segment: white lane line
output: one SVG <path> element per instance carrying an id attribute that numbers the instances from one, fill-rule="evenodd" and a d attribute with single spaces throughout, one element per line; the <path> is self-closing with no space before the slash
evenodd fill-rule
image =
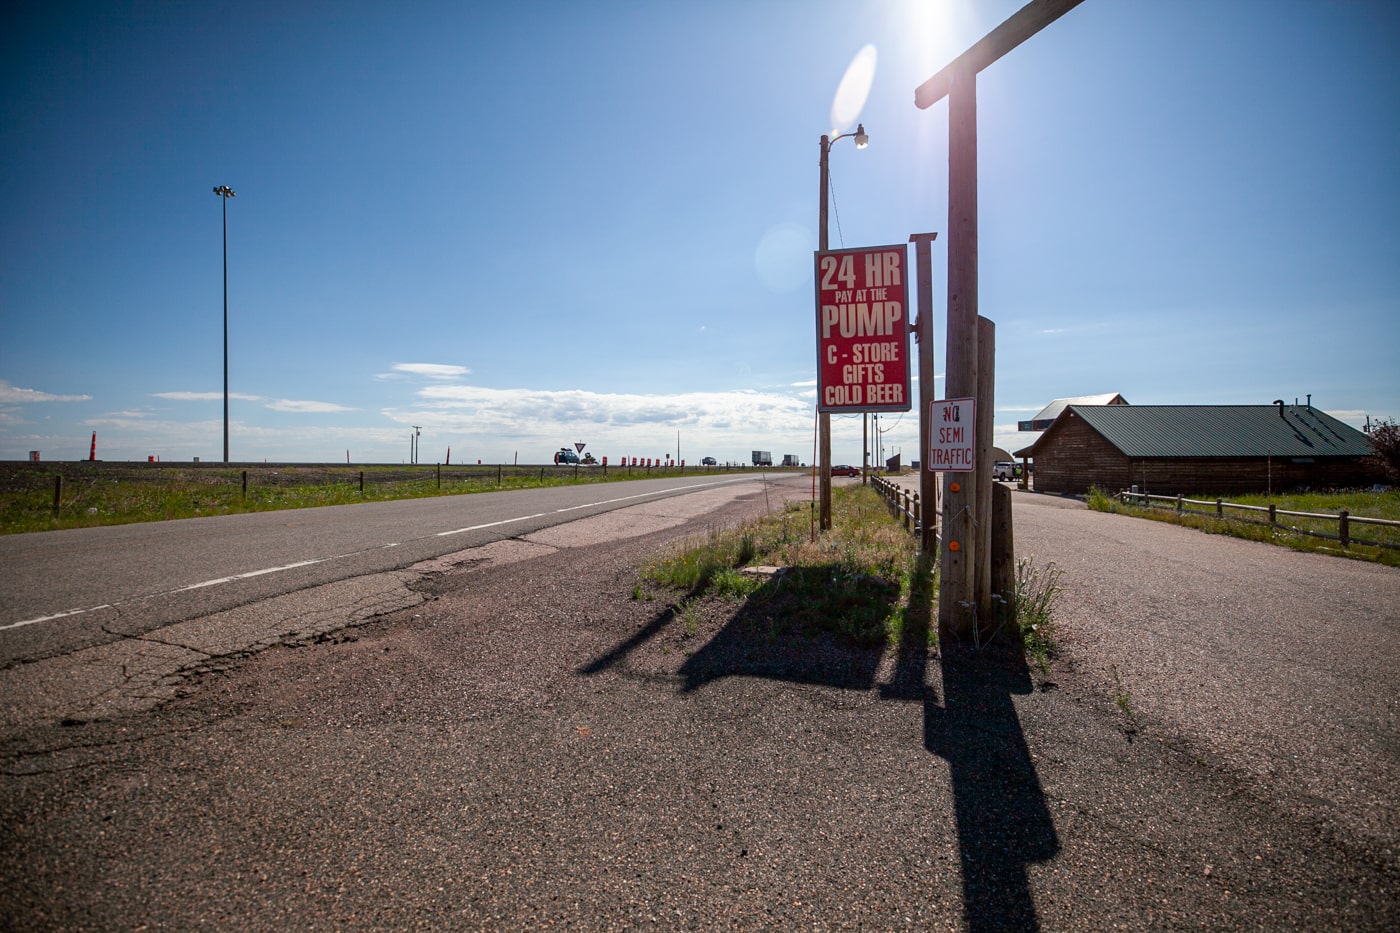
<path id="1" fill-rule="evenodd" d="M 498 526 L 540 517 L 550 513 L 534 513 L 536 514 L 502 520 L 448 531 L 438 532 L 435 536 L 440 537 L 449 536 L 482 529 Z"/>
<path id="2" fill-rule="evenodd" d="M 98 606 L 81 609 L 75 609 L 26 620 L 0 625 L 0 631 L 17 628 L 29 625 L 100 610 L 112 608 L 108 603 Z"/>
<path id="3" fill-rule="evenodd" d="M 537 513 L 436 533 L 438 537 L 449 536 L 538 518 L 553 514 L 560 514 L 578 510 L 650 497 L 680 491 L 703 488 L 742 481 L 738 479 L 728 479 L 719 481 L 693 484 L 622 497 L 606 499 L 554 510 L 550 512 Z"/>
<path id="4" fill-rule="evenodd" d="M 33 624 L 112 608 L 125 602 L 131 602 L 199 589 L 263 575 L 350 557 L 373 550 L 397 547 L 399 543 L 395 542 L 344 554 L 297 562 L 291 564 L 261 569 L 225 577 L 208 580 L 150 594 L 141 595 L 118 603 L 101 605 L 82 609 L 76 609 L 40 617 L 0 625 L 0 631 L 16 628 Z"/>
<path id="5" fill-rule="evenodd" d="M 307 566 L 338 559 L 338 557 L 329 557 L 296 562 L 291 564 L 260 569 L 230 576 L 203 581 L 169 590 L 166 594 L 178 593 L 227 583 L 291 569 Z"/>
<path id="6" fill-rule="evenodd" d="M 742 477 L 669 488 L 635 495 L 602 500 L 557 510 L 516 517 L 438 533 L 437 537 L 449 536 L 587 508 L 652 497 L 687 490 L 697 489 L 743 481 L 749 477 Z M 145 599 L 200 589 L 264 575 L 342 559 L 376 549 L 398 547 L 399 543 L 395 542 L 344 554 L 292 563 L 199 582 L 135 598 Z M 114 604 L 105 604 L 94 607 L 71 610 L 1 625 L 1 631 L 112 608 Z"/>

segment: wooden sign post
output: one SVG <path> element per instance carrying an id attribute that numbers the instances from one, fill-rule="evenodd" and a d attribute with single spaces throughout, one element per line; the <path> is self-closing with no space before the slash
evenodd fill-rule
<path id="1" fill-rule="evenodd" d="M 976 397 L 978 410 L 991 418 L 992 355 L 988 347 L 985 373 L 979 371 L 976 74 L 1079 4 L 1083 0 L 1033 0 L 915 90 L 915 105 L 924 110 L 947 96 L 949 103 L 948 331 L 945 397 Z M 943 496 L 943 531 L 940 544 L 940 633 L 955 638 L 977 638 L 977 619 L 991 620 L 990 548 L 986 537 L 991 527 L 990 462 L 991 431 L 980 432 L 972 473 L 945 472 Z M 993 331 L 989 320 L 984 326 L 989 342 Z"/>

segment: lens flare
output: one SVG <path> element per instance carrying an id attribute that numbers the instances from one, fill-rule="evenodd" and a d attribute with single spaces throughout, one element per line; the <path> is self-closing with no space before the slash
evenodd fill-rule
<path id="1" fill-rule="evenodd" d="M 831 109 L 832 136 L 837 135 L 852 128 L 856 123 L 866 102 L 875 76 L 877 61 L 877 52 L 874 44 L 868 44 L 855 55 L 838 86 Z"/>

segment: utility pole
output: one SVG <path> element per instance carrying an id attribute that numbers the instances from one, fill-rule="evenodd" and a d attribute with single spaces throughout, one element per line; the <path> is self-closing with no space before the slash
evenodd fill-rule
<path id="1" fill-rule="evenodd" d="M 934 382 L 934 344 L 931 246 L 938 233 L 912 234 L 909 241 L 915 243 L 917 278 L 917 300 L 918 316 L 911 328 L 919 345 L 919 374 L 920 386 L 918 406 L 920 429 L 920 496 L 922 519 L 921 548 L 926 554 L 933 555 L 937 549 L 937 526 L 938 510 L 937 475 L 926 461 L 930 445 L 930 409 L 936 398 Z"/>
<path id="2" fill-rule="evenodd" d="M 923 110 L 948 97 L 949 149 L 947 355 L 945 390 L 946 398 L 970 397 L 976 399 L 977 415 L 990 414 L 993 372 L 979 373 L 979 326 L 991 337 L 990 321 L 981 326 L 978 311 L 977 126 L 976 115 L 976 74 L 1078 5 L 1083 0 L 1032 0 L 915 90 L 915 105 Z M 973 474 L 944 472 L 943 505 L 943 532 L 940 548 L 939 632 L 959 639 L 975 636 L 978 618 L 989 618 L 991 608 L 990 575 L 978 568 L 991 559 L 980 539 L 992 521 L 990 488 L 982 495 L 981 476 L 987 473 L 992 438 L 977 430 Z M 990 371 L 991 352 L 986 354 Z"/>
<path id="3" fill-rule="evenodd" d="M 228 316 L 228 274 L 227 251 L 227 200 L 237 195 L 228 185 L 213 187 L 213 193 L 221 197 L 222 209 L 223 243 L 223 394 L 224 398 L 223 419 L 223 461 L 226 465 L 230 461 L 229 444 L 229 391 Z"/>
<path id="4" fill-rule="evenodd" d="M 832 526 L 831 445 L 831 421 L 829 412 L 819 412 L 819 450 L 817 467 L 819 471 L 819 526 L 822 531 L 830 530 Z M 860 123 L 854 134 L 839 134 L 834 137 L 820 136 L 819 178 L 820 183 L 819 202 L 819 252 L 824 253 L 829 249 L 828 218 L 829 156 L 831 145 L 842 138 L 853 136 L 857 149 L 864 149 L 868 144 L 868 136 Z"/>

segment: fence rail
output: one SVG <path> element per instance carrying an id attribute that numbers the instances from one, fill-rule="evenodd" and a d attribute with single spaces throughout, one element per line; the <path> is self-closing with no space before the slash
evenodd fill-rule
<path id="1" fill-rule="evenodd" d="M 1354 544 L 1395 549 L 1400 549 L 1400 543 L 1360 538 L 1351 532 L 1355 525 L 1400 529 L 1400 521 L 1351 515 L 1345 508 L 1337 513 L 1314 513 L 1278 509 L 1275 505 L 1257 506 L 1226 502 L 1222 499 L 1206 500 L 1191 499 L 1181 495 L 1172 496 L 1154 495 L 1131 491 L 1119 492 L 1117 498 L 1125 504 L 1134 504 L 1146 508 L 1166 508 L 1174 510 L 1179 514 L 1210 515 L 1219 519 L 1279 527 L 1298 534 L 1338 541 L 1344 548 Z M 1338 533 L 1332 534 L 1290 524 L 1280 524 L 1279 517 L 1300 519 L 1327 523 L 1336 522 Z M 1249 514 L 1267 514 L 1266 521 L 1226 514 L 1228 509 Z M 1187 507 L 1204 505 L 1205 509 Z"/>
<path id="2" fill-rule="evenodd" d="M 870 481 L 872 486 L 888 504 L 895 515 L 901 518 L 906 529 L 917 536 L 921 536 L 923 527 L 923 511 L 920 495 L 879 476 L 871 476 Z"/>

